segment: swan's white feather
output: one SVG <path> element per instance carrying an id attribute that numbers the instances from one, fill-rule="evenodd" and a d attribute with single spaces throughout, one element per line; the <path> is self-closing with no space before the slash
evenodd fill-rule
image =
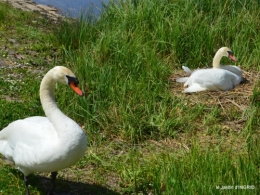
<path id="1" fill-rule="evenodd" d="M 65 75 L 73 77 L 75 76 L 70 70 L 64 67 L 55 67 L 46 74 L 42 82 L 40 91 L 42 104 L 47 117 L 37 116 L 27 118 L 15 121 L 11 123 L 6 127 L 0 131 L 0 153 L 4 155 L 9 160 L 13 161 L 16 167 L 23 172 L 25 176 L 33 172 L 55 172 L 59 170 L 70 166 L 74 164 L 84 155 L 87 145 L 87 141 L 85 133 L 77 123 L 62 113 L 57 106 L 53 96 L 54 92 L 54 86 L 56 81 L 66 84 L 67 81 Z"/>
<path id="2" fill-rule="evenodd" d="M 180 77 L 182 78 L 178 78 L 177 77 L 176 82 L 182 82 L 182 83 L 186 82 L 189 78 L 190 77 Z"/>
<path id="3" fill-rule="evenodd" d="M 213 91 L 223 90 L 224 91 L 233 89 L 234 87 L 240 83 L 240 77 L 235 74 L 229 71 L 221 69 L 201 69 L 201 70 L 194 72 L 185 83 L 184 86 L 189 87 L 184 90 L 185 93 L 189 92 L 193 92 L 206 90 Z"/>
<path id="4" fill-rule="evenodd" d="M 206 90 L 213 91 L 224 90 L 222 91 L 230 90 L 237 86 L 244 78 L 242 76 L 242 71 L 239 67 L 231 65 L 224 66 L 220 65 L 220 60 L 223 56 L 230 57 L 231 59 L 236 61 L 236 59 L 233 55 L 232 51 L 229 48 L 225 47 L 221 47 L 216 53 L 213 59 L 213 68 L 209 69 L 197 69 L 193 71 L 192 71 L 187 67 L 186 66 L 182 66 L 183 70 L 188 74 L 190 74 L 190 77 L 185 77 L 176 79 L 177 82 L 185 82 L 183 87 L 189 87 L 183 90 L 184 93 L 189 93 Z"/>
<path id="5" fill-rule="evenodd" d="M 182 78 L 178 78 L 177 77 L 176 82 L 182 82 L 183 83 L 187 81 L 189 77 L 180 77 Z M 185 74 L 191 75 L 192 73 L 192 71 L 187 67 L 186 66 L 182 66 L 183 70 L 187 73 Z"/>
<path id="6" fill-rule="evenodd" d="M 187 74 L 189 75 L 193 73 L 192 72 L 188 67 L 184 66 L 182 66 L 183 69 L 186 73 Z"/>

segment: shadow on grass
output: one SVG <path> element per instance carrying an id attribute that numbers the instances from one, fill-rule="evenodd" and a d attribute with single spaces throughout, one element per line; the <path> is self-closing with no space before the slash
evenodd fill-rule
<path id="1" fill-rule="evenodd" d="M 56 188 L 55 188 L 60 195 L 120 195 L 120 193 L 116 192 L 105 187 L 97 184 L 91 184 L 66 180 L 58 177 L 56 181 Z M 34 174 L 30 174 L 29 176 L 30 190 L 32 195 L 33 195 L 35 191 L 38 191 L 40 195 L 46 195 L 48 191 L 51 184 L 51 179 L 48 177 L 37 175 L 36 173 Z M 24 178 L 23 174 L 19 171 L 15 169 L 10 169 L 11 172 L 22 180 L 24 179 Z M 25 192 L 25 185 L 24 187 L 24 194 Z"/>

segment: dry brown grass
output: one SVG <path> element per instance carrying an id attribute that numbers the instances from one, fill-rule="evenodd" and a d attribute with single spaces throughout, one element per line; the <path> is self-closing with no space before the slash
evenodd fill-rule
<path id="1" fill-rule="evenodd" d="M 228 91 L 218 91 L 214 92 L 208 91 L 188 94 L 182 92 L 184 88 L 183 83 L 177 83 L 175 79 L 187 76 L 183 70 L 180 70 L 171 75 L 170 79 L 171 83 L 171 91 L 173 96 L 183 99 L 185 105 L 192 107 L 199 103 L 211 108 L 217 106 L 221 111 L 221 115 L 224 119 L 217 125 L 220 130 L 216 132 L 212 133 L 207 132 L 208 126 L 204 124 L 200 121 L 196 122 L 199 130 L 197 131 L 180 134 L 177 140 L 162 141 L 159 143 L 165 146 L 163 147 L 172 147 L 178 150 L 182 148 L 188 151 L 192 145 L 192 139 L 196 139 L 196 141 L 200 146 L 202 148 L 214 147 L 219 146 L 219 150 L 234 149 L 233 151 L 239 151 L 239 153 L 245 153 L 246 136 L 242 135 L 248 119 L 251 113 L 251 109 L 250 106 L 254 88 L 256 83 L 259 78 L 259 72 L 249 72 L 243 71 L 243 77 L 246 78 L 246 82 L 242 83 L 232 90 Z"/>

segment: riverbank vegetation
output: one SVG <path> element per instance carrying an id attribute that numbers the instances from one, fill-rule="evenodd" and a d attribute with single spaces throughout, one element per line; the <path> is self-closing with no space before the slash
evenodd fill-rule
<path id="1" fill-rule="evenodd" d="M 260 99 L 259 66 L 260 43 L 259 30 L 259 1 L 250 2 L 245 0 L 218 1 L 184 0 L 175 1 L 167 0 L 130 1 L 107 5 L 104 12 L 96 19 L 84 14 L 77 21 L 65 20 L 58 24 L 54 24 L 44 17 L 35 13 L 29 13 L 12 9 L 5 4 L 0 4 L 1 59 L 12 67 L 1 68 L 0 78 L 1 88 L 0 130 L 15 119 L 36 115 L 44 115 L 40 103 L 38 94 L 39 86 L 42 76 L 49 68 L 58 65 L 64 65 L 71 68 L 79 78 L 80 85 L 87 95 L 83 98 L 78 97 L 65 87 L 58 85 L 56 95 L 59 106 L 66 114 L 78 122 L 85 129 L 89 142 L 89 147 L 84 158 L 73 167 L 60 171 L 57 187 L 73 194 L 232 194 L 257 194 L 260 182 L 259 161 Z M 183 86 L 179 83 L 175 83 L 175 79 L 184 75 L 181 65 L 185 65 L 193 69 L 212 66 L 212 59 L 216 51 L 224 45 L 231 48 L 238 60 L 237 65 L 243 69 L 247 82 L 228 92 L 205 92 L 188 95 L 181 93 Z M 23 181 L 19 172 L 12 167 L 1 161 L 0 193 L 5 194 L 24 194 Z M 31 187 L 34 194 L 43 194 L 48 187 L 47 174 L 36 174 L 31 176 L 34 182 Z M 222 59 L 222 64 L 232 64 L 228 59 Z"/>

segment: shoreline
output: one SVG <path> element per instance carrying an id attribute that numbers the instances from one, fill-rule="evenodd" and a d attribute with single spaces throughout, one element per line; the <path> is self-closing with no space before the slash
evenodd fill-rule
<path id="1" fill-rule="evenodd" d="M 53 6 L 49 5 L 38 4 L 30 0 L 0 0 L 0 2 L 4 2 L 8 3 L 14 7 L 15 8 L 20 9 L 26 11 L 33 11 L 38 12 L 42 14 L 47 16 L 49 18 L 55 22 L 56 22 L 61 19 L 65 17 L 60 14 L 61 12 L 61 10 Z"/>

